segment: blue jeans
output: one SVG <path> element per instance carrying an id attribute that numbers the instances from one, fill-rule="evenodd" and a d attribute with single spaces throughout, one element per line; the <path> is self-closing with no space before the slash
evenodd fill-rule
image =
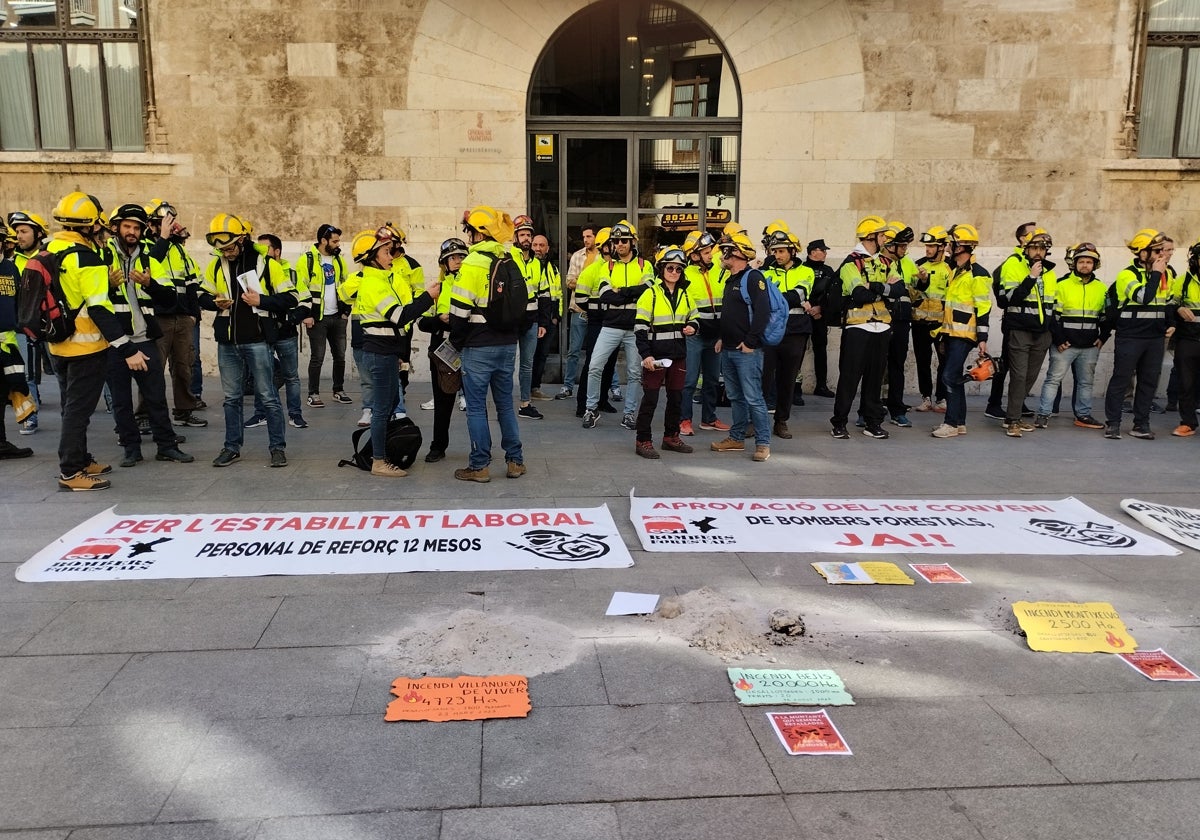
<path id="1" fill-rule="evenodd" d="M 762 389 L 763 352 L 761 348 L 748 353 L 737 350 L 723 351 L 721 355 L 726 391 L 732 406 L 732 419 L 729 437 L 739 441 L 744 440 L 747 423 L 753 421 L 756 445 L 769 446 L 771 425 Z"/>
<path id="2" fill-rule="evenodd" d="M 515 344 L 464 348 L 462 354 L 463 391 L 466 401 L 467 426 L 471 444 L 469 467 L 474 470 L 490 465 L 492 439 L 487 414 L 487 397 L 490 390 L 495 405 L 501 432 L 501 441 L 506 461 L 523 463 L 523 452 L 519 434 L 518 422 L 512 398 L 513 374 L 517 349 Z"/>
<path id="3" fill-rule="evenodd" d="M 368 368 L 365 359 L 365 351 L 359 347 L 352 350 L 354 360 L 359 373 L 362 396 L 362 404 L 364 409 L 372 409 L 374 386 L 372 374 Z"/>
<path id="4" fill-rule="evenodd" d="M 570 312 L 569 347 L 564 370 L 563 387 L 574 390 L 576 385 L 576 379 L 580 364 L 583 345 L 587 330 L 587 321 L 582 318 L 579 313 Z"/>
<path id="5" fill-rule="evenodd" d="M 300 382 L 298 367 L 298 336 L 278 340 L 271 346 L 278 363 L 278 367 L 284 383 L 288 415 L 293 418 L 302 417 Z M 256 393 L 254 404 L 256 415 L 265 416 L 264 408 Z"/>
<path id="6" fill-rule="evenodd" d="M 373 385 L 372 396 L 371 438 L 374 456 L 382 458 L 386 452 L 386 441 L 387 427 L 393 413 L 393 409 L 403 412 L 403 395 L 400 387 L 399 366 L 399 356 L 380 354 L 362 350 L 363 367 L 359 369 L 369 371 Z M 399 400 L 399 409 L 395 408 Z"/>
<path id="7" fill-rule="evenodd" d="M 641 396 L 641 358 L 637 350 L 634 331 L 603 326 L 596 341 L 592 356 L 593 361 L 598 363 L 589 367 L 588 378 L 587 409 L 596 410 L 602 395 L 600 390 L 603 362 L 618 347 L 623 348 L 626 365 L 626 389 L 624 393 L 624 415 L 636 415 Z"/>
<path id="8" fill-rule="evenodd" d="M 702 374 L 703 382 L 701 389 L 701 422 L 711 422 L 717 419 L 716 410 L 718 398 L 718 385 L 721 369 L 721 354 L 714 350 L 717 338 L 704 338 L 698 335 L 686 336 L 687 355 L 686 360 L 687 373 L 682 396 L 681 419 L 691 421 L 693 414 L 693 396 Z"/>
<path id="9" fill-rule="evenodd" d="M 970 351 L 975 347 L 975 343 L 966 339 L 949 337 L 945 341 L 945 353 L 942 365 L 942 386 L 945 390 L 946 408 L 944 424 L 954 426 L 963 426 L 966 422 L 966 404 L 965 387 L 962 381 L 965 362 Z"/>
<path id="10" fill-rule="evenodd" d="M 1069 368 L 1074 378 L 1076 394 L 1074 408 L 1075 416 L 1080 417 L 1090 416 L 1092 409 L 1094 374 L 1100 350 L 1097 346 L 1082 348 L 1070 347 L 1065 351 L 1060 351 L 1055 347 L 1051 347 L 1049 368 L 1043 383 L 1038 414 L 1049 416 L 1062 380 Z"/>
<path id="11" fill-rule="evenodd" d="M 240 452 L 244 439 L 243 388 L 247 372 L 253 377 L 256 402 L 260 401 L 267 420 L 269 449 L 285 449 L 285 418 L 274 383 L 273 357 L 270 346 L 264 342 L 248 344 L 218 344 L 218 364 L 224 400 L 225 434 L 224 448 L 236 452 Z"/>
<path id="12" fill-rule="evenodd" d="M 531 399 L 533 363 L 538 341 L 538 325 L 536 321 L 529 329 L 519 335 L 519 349 L 520 353 L 519 380 L 520 401 L 527 404 Z"/>

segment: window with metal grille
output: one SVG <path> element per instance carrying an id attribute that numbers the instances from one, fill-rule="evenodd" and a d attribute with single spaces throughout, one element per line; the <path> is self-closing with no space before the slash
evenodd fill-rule
<path id="1" fill-rule="evenodd" d="M 143 90 L 141 29 L 139 25 L 140 0 L 0 0 L 0 149 L 8 151 L 42 150 L 55 151 L 143 151 L 145 147 L 145 98 Z"/>
<path id="2" fill-rule="evenodd" d="M 1200 158 L 1200 0 L 1160 0 L 1151 4 L 1149 12 L 1138 138 L 1138 155 L 1144 158 Z"/>

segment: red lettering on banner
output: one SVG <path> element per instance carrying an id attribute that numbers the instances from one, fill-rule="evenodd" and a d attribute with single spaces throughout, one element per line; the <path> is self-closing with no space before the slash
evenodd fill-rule
<path id="1" fill-rule="evenodd" d="M 441 527 L 446 529 L 457 528 L 458 526 L 451 521 L 449 515 L 444 514 L 442 517 L 442 523 Z"/>
<path id="2" fill-rule="evenodd" d="M 932 534 L 928 536 L 932 539 L 938 541 L 947 547 L 951 547 L 954 545 L 949 540 L 942 535 L 938 534 Z"/>
<path id="3" fill-rule="evenodd" d="M 852 547 L 862 546 L 864 544 L 862 539 L 854 534 L 846 532 L 844 535 L 846 539 L 845 540 L 836 542 L 835 545 L 840 545 Z"/>
<path id="4" fill-rule="evenodd" d="M 280 526 L 280 530 L 292 530 L 296 531 L 303 530 L 304 528 L 302 521 L 299 517 L 293 517 L 283 522 Z"/>
<path id="5" fill-rule="evenodd" d="M 826 510 L 833 511 L 841 510 L 848 511 L 870 512 L 879 510 L 877 508 L 859 503 L 849 503 L 843 504 L 827 503 L 823 505 Z"/>
<path id="6" fill-rule="evenodd" d="M 204 520 L 201 518 L 196 518 L 184 529 L 186 532 L 195 533 L 202 532 L 203 528 L 202 528 Z"/>
<path id="7" fill-rule="evenodd" d="M 387 527 L 390 529 L 399 528 L 409 529 L 411 527 L 406 516 L 401 515 L 395 517 Z"/>
<path id="8" fill-rule="evenodd" d="M 914 544 L 891 534 L 883 533 L 877 533 L 872 540 L 872 547 L 879 547 L 891 545 L 909 547 L 914 547 Z"/>
<path id="9" fill-rule="evenodd" d="M 540 525 L 550 525 L 550 517 L 548 513 L 541 512 L 531 513 L 530 524 L 535 526 Z"/>
<path id="10" fill-rule="evenodd" d="M 307 526 L 306 526 L 308 530 L 318 530 L 326 528 L 327 521 L 326 517 L 314 516 L 309 518 Z"/>
<path id="11" fill-rule="evenodd" d="M 235 518 L 222 518 L 216 520 L 214 524 L 214 530 L 221 532 L 235 531 L 239 520 Z"/>
<path id="12" fill-rule="evenodd" d="M 126 530 L 137 524 L 137 520 L 120 520 L 107 530 L 106 533 L 111 533 L 122 530 Z"/>
<path id="13" fill-rule="evenodd" d="M 498 527 L 504 525 L 504 520 L 503 515 L 496 513 L 490 513 L 485 515 L 485 525 L 488 527 Z"/>
<path id="14" fill-rule="evenodd" d="M 432 515 L 426 514 L 416 514 L 417 521 L 418 527 L 423 527 L 427 526 L 432 519 Z M 408 527 L 406 523 L 406 527 Z"/>
<path id="15" fill-rule="evenodd" d="M 473 514 L 467 514 L 463 519 L 459 527 L 466 527 L 469 525 L 476 527 L 483 527 L 483 526 L 478 517 Z"/>

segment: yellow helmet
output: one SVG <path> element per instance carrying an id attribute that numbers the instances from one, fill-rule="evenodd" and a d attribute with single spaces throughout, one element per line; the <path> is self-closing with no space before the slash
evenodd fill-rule
<path id="1" fill-rule="evenodd" d="M 912 243 L 915 237 L 914 231 L 903 222 L 898 220 L 889 222 L 883 233 L 884 242 L 887 244 L 901 244 L 906 245 Z"/>
<path id="2" fill-rule="evenodd" d="M 4 228 L 4 238 L 5 244 L 15 244 L 17 241 L 17 233 L 12 227 L 6 224 Z"/>
<path id="3" fill-rule="evenodd" d="M 389 221 L 384 223 L 383 228 L 389 231 L 392 236 L 395 243 L 402 245 L 407 243 L 407 235 L 403 228 Z"/>
<path id="4" fill-rule="evenodd" d="M 754 259 L 756 255 L 756 251 L 749 237 L 744 233 L 735 233 L 730 235 L 719 243 L 719 247 L 723 253 L 727 252 L 736 251 L 747 261 Z"/>
<path id="5" fill-rule="evenodd" d="M 738 233 L 745 235 L 749 233 L 740 222 L 734 221 L 730 221 L 722 229 L 723 236 L 727 237 L 731 237 Z"/>
<path id="6" fill-rule="evenodd" d="M 949 238 L 949 233 L 943 226 L 935 225 L 930 228 L 921 235 L 921 242 L 926 245 L 933 244 L 944 245 Z"/>
<path id="7" fill-rule="evenodd" d="M 694 253 L 717 245 L 717 239 L 710 233 L 706 231 L 698 233 L 696 238 L 689 249 L 686 242 L 684 248 L 685 254 L 690 255 Z"/>
<path id="8" fill-rule="evenodd" d="M 632 224 L 627 220 L 623 219 L 611 227 L 609 239 L 614 242 L 621 240 L 631 240 L 636 244 L 637 237 Z"/>
<path id="9" fill-rule="evenodd" d="M 978 231 L 976 227 L 970 224 L 954 224 L 949 231 L 949 237 L 956 244 L 967 245 L 973 247 L 978 245 L 980 240 Z"/>
<path id="10" fill-rule="evenodd" d="M 1136 254 L 1144 250 L 1150 249 L 1154 245 L 1165 241 L 1165 235 L 1158 231 L 1153 229 L 1144 229 L 1137 231 L 1127 245 L 1130 251 Z"/>
<path id="11" fill-rule="evenodd" d="M 210 246 L 218 249 L 227 247 L 242 237 L 250 235 L 251 227 L 238 217 L 227 213 L 218 213 L 210 222 L 209 231 L 206 235 L 206 240 Z"/>
<path id="12" fill-rule="evenodd" d="M 373 257 L 375 251 L 385 246 L 392 246 L 395 242 L 395 238 L 389 225 L 385 225 L 375 230 L 365 230 L 355 235 L 352 241 L 351 252 L 353 260 L 359 263 L 365 263 Z"/>
<path id="13" fill-rule="evenodd" d="M 683 243 L 680 247 L 685 253 L 690 253 L 693 249 L 701 236 L 701 232 L 698 230 L 693 230 L 688 233 Z"/>
<path id="14" fill-rule="evenodd" d="M 103 209 L 95 197 L 75 190 L 61 199 L 52 212 L 53 218 L 68 228 L 89 228 L 98 222 Z"/>
<path id="15" fill-rule="evenodd" d="M 778 231 L 785 233 L 790 233 L 790 229 L 785 220 L 777 219 L 768 224 L 763 230 L 763 236 L 765 238 Z"/>
<path id="16" fill-rule="evenodd" d="M 594 238 L 595 246 L 598 250 L 600 248 L 608 242 L 611 234 L 611 227 L 605 227 L 596 231 Z"/>
<path id="17" fill-rule="evenodd" d="M 7 218 L 8 225 L 11 227 L 21 224 L 28 225 L 34 228 L 39 237 L 45 237 L 48 233 L 48 229 L 44 218 L 37 214 L 27 211 L 18 210 L 10 213 Z"/>
<path id="18" fill-rule="evenodd" d="M 1076 260 L 1081 257 L 1087 257 L 1093 259 L 1094 262 L 1093 271 L 1098 270 L 1101 264 L 1101 260 L 1099 252 L 1096 246 L 1089 242 L 1084 242 L 1073 247 L 1069 252 L 1068 262 L 1073 271 L 1074 269 Z"/>
<path id="19" fill-rule="evenodd" d="M 1028 232 L 1022 241 L 1022 247 L 1027 248 L 1032 245 L 1042 245 L 1048 249 L 1052 246 L 1052 239 L 1049 233 L 1045 229 L 1038 227 Z"/>
<path id="20" fill-rule="evenodd" d="M 860 220 L 856 227 L 856 237 L 861 240 L 882 232 L 887 228 L 887 223 L 882 217 L 875 215 L 869 215 Z"/>
<path id="21" fill-rule="evenodd" d="M 463 218 L 463 228 L 465 232 L 479 232 L 498 242 L 506 242 L 512 239 L 514 231 L 514 223 L 509 214 L 501 212 L 491 207 L 481 205 L 465 212 Z"/>

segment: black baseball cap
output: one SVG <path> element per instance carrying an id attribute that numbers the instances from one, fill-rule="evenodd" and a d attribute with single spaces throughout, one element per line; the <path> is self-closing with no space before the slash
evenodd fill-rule
<path id="1" fill-rule="evenodd" d="M 828 251 L 829 249 L 822 238 L 808 242 L 807 249 L 808 254 L 815 250 L 821 250 Z"/>

